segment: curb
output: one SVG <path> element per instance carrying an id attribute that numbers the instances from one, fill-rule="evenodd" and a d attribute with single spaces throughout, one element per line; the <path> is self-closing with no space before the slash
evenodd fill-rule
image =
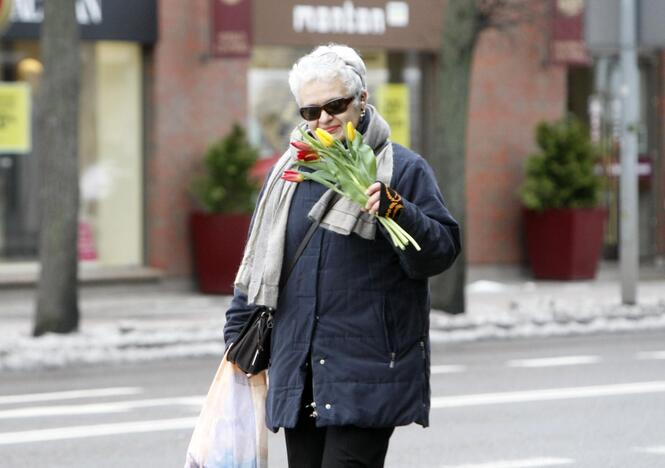
<path id="1" fill-rule="evenodd" d="M 224 349 L 222 334 L 223 322 L 221 318 L 217 320 L 201 320 L 194 324 L 186 320 L 162 322 L 131 320 L 120 321 L 116 324 L 97 324 L 70 335 L 47 334 L 39 338 L 30 337 L 27 333 L 14 332 L 0 343 L 0 372 L 63 368 L 76 365 L 117 364 L 192 357 L 222 357 Z M 540 337 L 563 336 L 665 329 L 665 301 L 650 305 L 598 307 L 582 313 L 561 308 L 535 314 L 520 313 L 517 309 L 503 314 L 451 316 L 439 311 L 431 311 L 430 337 L 433 344 Z"/>

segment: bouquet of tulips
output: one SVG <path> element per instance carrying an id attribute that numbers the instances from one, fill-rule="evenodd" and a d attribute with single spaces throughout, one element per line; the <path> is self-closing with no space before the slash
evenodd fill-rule
<path id="1" fill-rule="evenodd" d="M 317 139 L 301 129 L 304 140 L 291 143 L 298 150 L 295 165 L 299 167 L 309 168 L 313 171 L 286 170 L 281 178 L 291 182 L 300 182 L 304 180 L 312 180 L 321 184 L 364 207 L 369 198 L 366 192 L 369 186 L 376 181 L 377 163 L 375 154 L 369 146 L 363 142 L 362 134 L 356 131 L 350 121 L 346 127 L 346 146 L 325 130 L 317 128 L 315 132 Z M 389 234 L 393 244 L 403 250 L 409 243 L 419 252 L 420 246 L 394 219 L 382 216 L 375 215 Z"/>

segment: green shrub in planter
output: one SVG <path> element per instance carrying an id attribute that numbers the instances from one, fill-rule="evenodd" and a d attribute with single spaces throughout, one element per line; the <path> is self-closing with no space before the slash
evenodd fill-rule
<path id="1" fill-rule="evenodd" d="M 214 213 L 251 213 L 254 208 L 259 185 L 249 179 L 249 172 L 258 157 L 258 151 L 248 143 L 244 129 L 235 123 L 230 133 L 220 140 L 214 143 L 208 148 L 204 160 L 205 171 L 203 175 L 195 179 L 192 186 L 192 193 L 207 212 Z"/>
<path id="2" fill-rule="evenodd" d="M 590 140 L 587 129 L 578 120 L 568 118 L 554 123 L 540 123 L 536 129 L 536 138 L 540 151 L 526 160 L 526 177 L 519 191 L 524 206 L 523 215 L 527 255 L 534 277 L 542 279 L 573 280 L 594 278 L 602 248 L 603 230 L 606 209 L 599 206 L 603 177 L 596 172 L 598 152 Z"/>
<path id="3" fill-rule="evenodd" d="M 589 208 L 599 206 L 603 177 L 596 173 L 596 166 L 599 161 L 599 152 L 590 139 L 588 129 L 576 118 L 569 117 L 553 123 L 541 122 L 536 129 L 536 141 L 541 151 L 530 156 L 526 161 L 526 177 L 518 192 L 525 207 L 532 210 L 540 211 L 550 208 Z"/>

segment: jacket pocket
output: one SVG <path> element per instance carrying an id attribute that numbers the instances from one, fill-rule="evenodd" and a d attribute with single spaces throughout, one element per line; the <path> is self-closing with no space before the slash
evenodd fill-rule
<path id="1" fill-rule="evenodd" d="M 381 309 L 382 313 L 382 322 L 387 353 L 390 360 L 389 365 L 390 368 L 394 368 L 397 353 L 394 332 L 394 323 L 391 316 L 387 302 L 387 298 L 384 296 Z"/>

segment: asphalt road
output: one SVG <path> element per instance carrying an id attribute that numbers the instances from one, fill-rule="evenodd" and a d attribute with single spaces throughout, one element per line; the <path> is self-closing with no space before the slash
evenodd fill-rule
<path id="1" fill-rule="evenodd" d="M 431 426 L 426 429 L 413 425 L 395 430 L 386 464 L 387 468 L 498 468 L 567 467 L 622 468 L 665 467 L 665 331 L 628 334 L 435 345 L 433 355 Z M 158 468 L 182 467 L 184 454 L 200 404 L 218 363 L 210 359 L 191 359 L 118 366 L 83 367 L 60 370 L 0 374 L 0 467 L 107 468 L 129 467 Z M 286 467 L 282 432 L 270 436 L 270 468 Z"/>

